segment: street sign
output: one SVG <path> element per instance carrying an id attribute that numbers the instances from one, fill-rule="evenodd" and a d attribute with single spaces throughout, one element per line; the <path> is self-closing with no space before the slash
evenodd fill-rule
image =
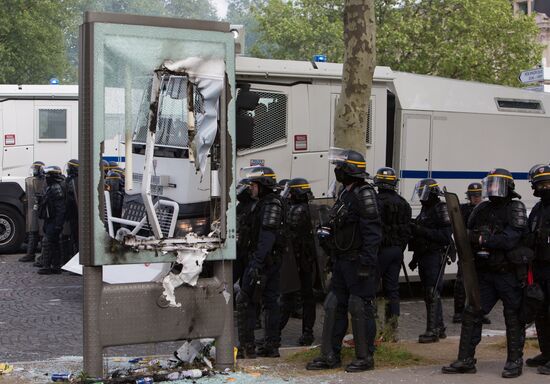
<path id="1" fill-rule="evenodd" d="M 523 83 L 530 83 L 539 82 L 544 80 L 544 68 L 536 68 L 538 69 L 529 70 L 521 72 L 519 76 L 519 80 Z"/>

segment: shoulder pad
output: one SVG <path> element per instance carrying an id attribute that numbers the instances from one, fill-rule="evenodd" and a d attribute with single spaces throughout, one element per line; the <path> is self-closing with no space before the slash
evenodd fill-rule
<path id="1" fill-rule="evenodd" d="M 358 188 L 354 191 L 357 197 L 361 204 L 361 216 L 370 219 L 375 219 L 379 217 L 379 213 L 376 194 L 375 190 L 371 186 L 367 184 L 362 186 Z"/>
<path id="2" fill-rule="evenodd" d="M 446 203 L 444 202 L 438 202 L 435 208 L 437 219 L 442 223 L 446 225 L 450 225 L 450 220 Z"/>
<path id="3" fill-rule="evenodd" d="M 262 227 L 269 229 L 278 229 L 281 225 L 282 220 L 283 216 L 283 210 L 282 203 L 277 199 L 271 199 L 266 202 L 263 208 Z"/>
<path id="4" fill-rule="evenodd" d="M 509 205 L 510 220 L 510 224 L 514 227 L 519 229 L 523 229 L 527 227 L 527 219 L 526 208 L 523 202 L 516 200 L 512 200 Z"/>

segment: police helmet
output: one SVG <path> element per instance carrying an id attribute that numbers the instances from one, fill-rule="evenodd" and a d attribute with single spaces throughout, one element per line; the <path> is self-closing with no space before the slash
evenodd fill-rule
<path id="1" fill-rule="evenodd" d="M 472 197 L 476 197 L 476 196 L 480 197 L 482 194 L 482 184 L 478 182 L 473 182 L 468 185 L 466 193 L 467 198 L 469 199 Z"/>
<path id="2" fill-rule="evenodd" d="M 101 170 L 103 171 L 104 175 L 105 176 L 106 176 L 109 170 L 109 162 L 103 159 L 100 162 Z"/>
<path id="3" fill-rule="evenodd" d="M 413 197 L 413 201 L 419 200 L 421 202 L 429 200 L 431 196 L 438 196 L 442 195 L 442 192 L 437 181 L 431 178 L 426 178 L 419 180 L 415 186 Z"/>
<path id="4" fill-rule="evenodd" d="M 356 178 L 364 179 L 369 175 L 366 171 L 366 162 L 364 156 L 358 152 L 353 150 L 348 149 L 344 150 L 336 148 L 331 148 L 329 155 L 329 161 L 337 167 L 335 168 L 344 171 L 342 172 L 348 176 Z"/>
<path id="5" fill-rule="evenodd" d="M 45 164 L 41 161 L 36 161 L 31 165 L 29 174 L 35 177 L 42 177 L 44 174 L 44 170 Z"/>
<path id="6" fill-rule="evenodd" d="M 544 190 L 550 190 L 550 165 L 539 165 L 536 167 L 532 168 L 529 174 L 529 177 L 531 184 L 535 196 L 540 196 L 540 192 Z"/>
<path id="7" fill-rule="evenodd" d="M 304 178 L 295 178 L 289 181 L 289 190 L 291 197 L 300 198 L 305 197 L 309 199 L 313 198 L 313 196 L 309 182 Z"/>
<path id="8" fill-rule="evenodd" d="M 108 164 L 109 168 L 112 169 L 119 167 L 119 164 L 115 161 L 109 161 Z"/>
<path id="9" fill-rule="evenodd" d="M 384 189 L 397 190 L 397 185 L 398 179 L 396 173 L 394 169 L 389 167 L 385 167 L 378 169 L 374 178 L 374 184 L 379 188 Z"/>
<path id="10" fill-rule="evenodd" d="M 278 185 L 277 186 L 276 176 L 274 172 L 271 168 L 262 166 L 256 166 L 242 169 L 241 171 L 250 182 L 254 182 L 259 184 L 267 188 L 275 189 Z"/>
<path id="11" fill-rule="evenodd" d="M 482 196 L 487 198 L 494 197 L 499 197 L 504 198 L 510 196 L 513 192 L 515 188 L 514 180 L 512 174 L 507 170 L 503 168 L 497 168 L 490 170 L 487 176 L 483 179 L 482 184 Z"/>
<path id="12" fill-rule="evenodd" d="M 44 168 L 44 173 L 47 179 L 52 180 L 56 180 L 60 181 L 64 179 L 61 168 L 58 166 L 48 166 Z"/>
<path id="13" fill-rule="evenodd" d="M 250 198 L 251 196 L 250 185 L 250 181 L 247 179 L 241 179 L 238 183 L 236 189 L 236 196 L 238 201 L 244 201 Z"/>
<path id="14" fill-rule="evenodd" d="M 69 160 L 66 166 L 67 166 L 67 175 L 71 175 L 73 176 L 78 175 L 79 162 L 78 159 L 73 159 Z"/>
<path id="15" fill-rule="evenodd" d="M 112 169 L 110 170 L 114 172 L 115 172 L 120 175 L 120 176 L 123 180 L 125 177 L 125 173 L 124 169 L 123 169 L 120 167 L 116 167 Z"/>

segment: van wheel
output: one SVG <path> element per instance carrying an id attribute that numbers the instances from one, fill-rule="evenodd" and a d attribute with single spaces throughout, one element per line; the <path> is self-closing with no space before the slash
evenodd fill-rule
<path id="1" fill-rule="evenodd" d="M 24 239 L 25 233 L 25 224 L 23 216 L 13 207 L 6 205 L 0 205 L 0 253 L 13 253 L 18 251 Z"/>

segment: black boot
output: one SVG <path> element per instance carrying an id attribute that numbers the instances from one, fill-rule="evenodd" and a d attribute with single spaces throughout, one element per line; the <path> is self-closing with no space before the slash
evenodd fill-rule
<path id="1" fill-rule="evenodd" d="M 537 367 L 542 366 L 546 364 L 550 361 L 550 316 L 544 311 L 540 311 L 535 320 L 535 324 L 537 332 L 537 336 L 541 353 L 533 358 L 526 359 L 526 365 L 530 367 Z"/>
<path id="2" fill-rule="evenodd" d="M 256 347 L 254 341 L 254 330 L 250 328 L 250 315 L 255 316 L 255 311 L 250 302 L 250 299 L 247 293 L 241 289 L 237 295 L 236 300 L 238 338 L 240 347 L 238 353 L 238 357 L 251 359 L 252 358 L 256 358 Z"/>
<path id="3" fill-rule="evenodd" d="M 38 233 L 36 232 L 29 232 L 27 238 L 27 250 L 26 255 L 18 259 L 18 261 L 23 262 L 34 262 L 38 239 Z"/>
<path id="4" fill-rule="evenodd" d="M 550 362 L 548 362 L 544 365 L 542 365 L 537 368 L 537 372 L 540 374 L 546 375 L 550 375 Z"/>
<path id="5" fill-rule="evenodd" d="M 264 357 L 275 358 L 280 357 L 279 351 L 279 347 L 278 343 L 270 342 L 265 342 L 262 346 L 258 348 L 257 353 L 256 351 L 257 356 Z"/>
<path id="6" fill-rule="evenodd" d="M 356 359 L 351 362 L 346 368 L 346 372 L 359 372 L 374 369 L 374 360 L 368 349 L 367 320 L 368 313 L 373 313 L 366 308 L 369 304 L 363 299 L 352 294 L 349 299 L 348 307 L 351 315 L 351 319 L 355 348 L 355 355 Z"/>
<path id="7" fill-rule="evenodd" d="M 314 339 L 313 332 L 311 331 L 304 331 L 298 340 L 298 344 L 301 346 L 309 346 L 313 344 Z"/>
<path id="8" fill-rule="evenodd" d="M 436 327 L 437 319 L 437 302 L 432 295 L 432 289 L 428 289 L 426 294 L 425 299 L 427 314 L 427 321 L 426 330 L 424 334 L 419 335 L 419 343 L 433 343 L 439 341 L 439 331 Z"/>
<path id="9" fill-rule="evenodd" d="M 325 318 L 324 316 L 321 347 L 321 355 L 305 365 L 307 370 L 323 370 L 336 368 L 340 366 L 341 364 L 340 356 L 335 353 L 332 346 L 333 331 L 336 319 L 336 311 L 338 302 L 336 296 L 333 292 L 329 292 L 325 300 L 324 304 Z"/>
<path id="10" fill-rule="evenodd" d="M 476 373 L 476 360 L 474 357 L 476 344 L 475 339 L 480 336 L 481 330 L 481 314 L 476 314 L 471 308 L 467 308 L 463 314 L 463 319 L 461 329 L 458 358 L 458 359 L 449 365 L 442 368 L 442 373 L 451 374 Z"/>
<path id="11" fill-rule="evenodd" d="M 523 351 L 525 339 L 525 331 L 523 325 L 520 321 L 518 311 L 505 309 L 504 314 L 506 328 L 507 348 L 507 360 L 502 373 L 502 378 L 514 378 L 518 377 L 522 374 L 523 360 Z"/>

